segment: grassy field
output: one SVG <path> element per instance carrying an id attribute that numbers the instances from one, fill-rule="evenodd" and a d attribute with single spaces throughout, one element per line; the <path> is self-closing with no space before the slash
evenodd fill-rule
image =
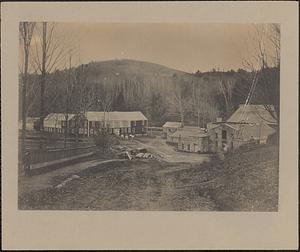
<path id="1" fill-rule="evenodd" d="M 54 187 L 70 176 L 70 173 L 55 176 L 49 183 L 48 187 L 25 192 L 19 195 L 19 209 L 62 209 L 69 210 L 73 209 L 88 210 L 152 210 L 197 211 L 276 211 L 278 204 L 278 165 L 277 154 L 278 148 L 274 146 L 266 146 L 259 149 L 235 153 L 224 160 L 215 159 L 201 164 L 182 162 L 171 163 L 159 160 L 141 160 L 114 162 L 99 165 L 86 169 L 80 169 L 75 173 L 79 178 L 72 180 L 59 189 Z"/>

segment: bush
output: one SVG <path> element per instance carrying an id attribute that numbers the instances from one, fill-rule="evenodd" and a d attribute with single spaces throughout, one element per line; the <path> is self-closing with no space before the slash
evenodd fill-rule
<path id="1" fill-rule="evenodd" d="M 95 144 L 98 148 L 102 150 L 103 153 L 106 152 L 110 151 L 111 146 L 115 144 L 118 144 L 118 140 L 114 135 L 110 134 L 107 130 L 103 129 L 101 131 L 100 129 L 94 137 L 94 140 Z"/>

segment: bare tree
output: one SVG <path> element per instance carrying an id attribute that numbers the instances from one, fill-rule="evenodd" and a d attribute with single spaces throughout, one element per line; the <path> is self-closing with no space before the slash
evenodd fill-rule
<path id="1" fill-rule="evenodd" d="M 184 84 L 185 84 L 183 80 L 178 78 L 177 76 L 174 76 L 173 90 L 173 94 L 171 98 L 171 102 L 175 108 L 179 113 L 182 126 L 183 127 L 184 125 L 185 115 L 188 108 L 191 104 L 190 103 L 190 99 L 187 99 L 186 94 L 186 92 Z"/>
<path id="2" fill-rule="evenodd" d="M 264 102 L 264 107 L 278 124 L 279 120 L 279 92 L 280 70 L 280 28 L 279 24 L 255 25 L 255 34 L 252 39 L 252 44 L 254 45 L 251 49 L 252 56 L 247 59 L 244 59 L 244 65 L 253 72 L 257 72 L 257 81 L 260 94 L 263 98 Z"/>
<path id="3" fill-rule="evenodd" d="M 67 138 L 69 130 L 69 119 L 70 109 L 72 101 L 72 97 L 74 94 L 74 87 L 73 83 L 71 79 L 72 69 L 72 55 L 70 55 L 69 58 L 69 65 L 68 72 L 66 80 L 67 84 L 65 89 L 63 103 L 64 101 L 64 109 L 63 111 L 65 120 L 64 139 L 64 148 L 66 148 L 67 142 Z"/>
<path id="4" fill-rule="evenodd" d="M 226 117 L 228 117 L 232 112 L 233 107 L 232 102 L 232 91 L 234 87 L 234 83 L 232 80 L 221 78 L 223 79 L 219 80 L 219 89 L 225 102 Z"/>
<path id="5" fill-rule="evenodd" d="M 104 128 L 108 127 L 107 126 L 107 121 L 109 118 L 109 113 L 112 109 L 112 105 L 115 97 L 116 96 L 114 88 L 114 80 L 107 77 L 104 77 L 103 83 L 101 83 L 98 87 L 97 93 L 96 96 L 97 103 L 99 104 L 104 113 Z"/>
<path id="6" fill-rule="evenodd" d="M 75 114 L 75 130 L 76 142 L 78 142 L 79 129 L 84 127 L 83 123 L 86 112 L 87 111 L 95 104 L 95 91 L 91 85 L 88 81 L 88 69 L 87 65 L 81 64 L 81 65 L 76 68 L 75 68 L 73 76 L 73 85 L 74 91 L 72 92 L 76 95 L 72 95 L 73 101 L 73 107 Z"/>
<path id="7" fill-rule="evenodd" d="M 206 90 L 201 90 L 200 86 L 199 86 L 194 89 L 195 98 L 194 96 L 194 107 L 196 112 L 197 118 L 197 124 L 199 128 L 200 126 L 205 127 L 206 123 L 209 121 L 213 121 L 217 118 L 218 111 L 215 104 L 214 104 L 212 100 L 209 96 L 205 91 Z M 202 118 L 202 125 L 200 122 L 200 118 Z"/>
<path id="8" fill-rule="evenodd" d="M 65 51 L 63 45 L 62 41 L 55 36 L 55 24 L 52 23 L 48 24 L 47 22 L 43 22 L 37 26 L 36 32 L 34 37 L 35 39 L 35 54 L 32 61 L 32 65 L 35 71 L 40 74 L 40 117 L 40 128 L 43 129 L 43 123 L 45 111 L 44 97 L 46 82 L 47 75 L 63 60 Z"/>
<path id="9" fill-rule="evenodd" d="M 22 22 L 19 24 L 20 42 L 22 46 L 23 58 L 22 66 L 20 67 L 21 71 L 22 79 L 22 129 L 22 144 L 21 142 L 22 154 L 23 154 L 25 150 L 26 126 L 27 105 L 27 95 L 28 75 L 29 61 L 31 45 L 31 42 L 35 26 L 35 22 Z"/>
<path id="10" fill-rule="evenodd" d="M 26 118 L 30 113 L 32 109 L 32 108 L 36 102 L 38 97 L 38 88 L 39 84 L 37 78 L 35 78 L 36 74 L 35 72 L 30 75 L 33 75 L 33 79 L 32 77 L 28 86 L 27 85 L 26 102 Z"/>

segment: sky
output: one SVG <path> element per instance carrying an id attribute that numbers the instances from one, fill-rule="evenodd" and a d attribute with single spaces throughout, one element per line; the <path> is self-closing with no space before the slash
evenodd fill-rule
<path id="1" fill-rule="evenodd" d="M 188 72 L 194 72 L 198 70 L 202 72 L 214 69 L 226 70 L 243 68 L 243 59 L 250 55 L 249 48 L 249 43 L 252 35 L 255 31 L 255 24 L 200 24 L 144 23 L 57 23 L 55 27 L 55 36 L 63 40 L 66 47 L 73 48 L 74 59 L 81 63 L 88 63 L 92 61 L 102 61 L 114 59 L 131 59 L 144 61 L 161 64 L 171 68 Z"/>

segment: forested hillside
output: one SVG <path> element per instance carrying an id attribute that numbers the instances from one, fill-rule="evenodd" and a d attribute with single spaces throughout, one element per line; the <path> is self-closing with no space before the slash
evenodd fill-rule
<path id="1" fill-rule="evenodd" d="M 76 113 L 89 110 L 122 111 L 126 110 L 130 111 L 139 110 L 145 114 L 153 125 L 161 126 L 167 120 L 183 121 L 187 124 L 203 126 L 208 122 L 214 120 L 219 116 L 226 118 L 233 112 L 240 103 L 244 103 L 249 92 L 254 74 L 243 70 L 224 72 L 214 71 L 203 73 L 198 72 L 194 74 L 168 68 L 157 64 L 132 60 L 110 60 L 112 61 L 95 62 L 75 67 L 71 65 L 64 70 L 57 70 L 47 76 L 45 91 L 45 114 L 52 112 L 71 112 Z M 30 74 L 28 88 L 28 116 L 40 116 L 40 96 L 39 75 Z M 259 95 L 262 86 L 258 86 L 252 102 L 267 102 L 266 98 Z"/>

